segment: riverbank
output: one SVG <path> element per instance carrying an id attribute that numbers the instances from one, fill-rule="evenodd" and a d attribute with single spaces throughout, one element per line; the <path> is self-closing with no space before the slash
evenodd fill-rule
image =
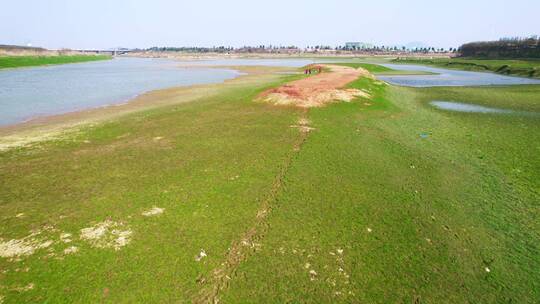
<path id="1" fill-rule="evenodd" d="M 514 76 L 536 78 L 540 78 L 540 60 L 516 60 L 512 59 L 504 60 L 482 59 L 454 58 L 398 58 L 391 61 L 394 63 L 429 65 L 444 68 L 483 72 L 491 72 L 510 76 Z"/>
<path id="2" fill-rule="evenodd" d="M 86 62 L 112 59 L 112 56 L 98 55 L 60 55 L 56 56 L 0 56 L 0 69 L 27 67 L 37 66 L 52 65 Z"/>
<path id="3" fill-rule="evenodd" d="M 295 68 L 248 66 L 216 66 L 206 68 L 224 68 L 237 70 L 245 74 L 233 79 L 218 84 L 185 86 L 147 92 L 123 103 L 54 115 L 38 117 L 25 122 L 0 127 L 0 151 L 47 140 L 51 140 L 65 135 L 78 132 L 79 128 L 117 118 L 125 115 L 155 108 L 188 102 L 205 97 L 218 95 L 237 86 L 250 84 L 254 85 L 260 82 L 276 80 L 287 75 L 278 73 L 294 71 Z M 205 68 L 199 65 L 192 68 Z"/>
<path id="4" fill-rule="evenodd" d="M 315 76 L 280 74 L 253 66 L 254 72 L 220 84 L 150 92 L 145 108 L 87 125 L 76 132 L 41 143 L 0 151 L 0 297 L 4 302 L 194 302 L 195 303 L 301 302 L 366 303 L 534 303 L 540 296 L 539 155 L 530 144 L 540 142 L 538 118 L 523 116 L 441 111 L 429 105 L 430 100 L 450 100 L 495 105 L 501 109 L 537 110 L 540 103 L 540 86 L 482 88 L 408 88 L 384 84 L 364 72 L 342 89 L 365 92 L 348 102 L 325 103 L 324 106 L 310 108 L 276 104 L 262 98 L 268 91 L 309 98 L 288 90 L 292 81 Z M 311 88 L 317 80 L 292 82 L 292 89 Z"/>

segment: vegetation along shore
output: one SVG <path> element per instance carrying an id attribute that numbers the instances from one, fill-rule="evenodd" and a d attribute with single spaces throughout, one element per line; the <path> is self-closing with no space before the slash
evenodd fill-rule
<path id="1" fill-rule="evenodd" d="M 540 78 L 540 59 L 507 59 L 463 58 L 417 58 L 403 57 L 391 60 L 395 63 L 431 65 L 437 67 L 462 70 L 484 72 L 492 72 L 505 75 L 525 77 Z"/>
<path id="2" fill-rule="evenodd" d="M 11 68 L 27 67 L 36 66 L 51 65 L 72 63 L 85 62 L 113 59 L 111 56 L 103 55 L 59 55 L 57 56 L 0 56 L 0 69 Z"/>

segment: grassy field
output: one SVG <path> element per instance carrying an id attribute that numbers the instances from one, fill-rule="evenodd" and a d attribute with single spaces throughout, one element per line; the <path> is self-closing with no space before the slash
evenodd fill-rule
<path id="1" fill-rule="evenodd" d="M 540 60 L 514 60 L 510 59 L 504 60 L 479 59 L 465 58 L 454 58 L 450 59 L 440 58 L 429 59 L 423 58 L 399 58 L 392 61 L 395 63 L 420 64 L 431 65 L 444 68 L 456 69 L 472 71 L 489 72 L 513 76 L 540 78 Z"/>
<path id="2" fill-rule="evenodd" d="M 299 76 L 279 75 L 262 81 L 233 86 L 191 103 L 152 109 L 91 127 L 64 139 L 0 152 L 0 250 L 18 243 L 36 249 L 31 255 L 0 257 L 0 298 L 6 303 L 37 302 L 149 302 L 201 302 L 217 296 L 224 303 L 320 302 L 333 303 L 536 303 L 540 296 L 540 209 L 539 202 L 540 156 L 540 118 L 532 116 L 475 114 L 444 112 L 427 105 L 433 99 L 471 102 L 519 110 L 540 111 L 540 86 L 481 88 L 409 88 L 384 85 L 364 77 L 349 86 L 369 91 L 373 97 L 306 111 L 290 107 L 277 107 L 252 100 L 262 90 Z M 85 236 L 90 228 L 101 227 L 107 242 L 96 242 Z M 307 134 L 295 127 L 299 118 L 307 119 L 313 130 Z M 216 270 L 227 270 L 216 293 Z M 236 250 L 242 251 L 242 257 L 234 260 Z"/>
<path id="3" fill-rule="evenodd" d="M 534 101 L 536 110 L 540 102 L 540 87 L 528 87 L 528 92 L 515 97 L 510 104 L 504 89 L 415 89 L 373 86 L 364 78 L 351 85 L 357 88 L 369 88 L 375 95 L 375 100 L 349 104 L 336 104 L 326 108 L 312 110 L 309 116 L 315 128 L 291 167 L 268 224 L 271 228 L 264 240 L 261 251 L 241 266 L 225 297 L 225 302 L 288 302 L 300 299 L 305 302 L 382 303 L 535 303 L 540 296 L 539 224 L 538 187 L 540 160 L 538 149 L 540 120 L 514 116 L 497 116 L 441 112 L 426 105 L 433 98 L 443 100 L 456 95 L 476 101 L 479 94 L 509 108 L 529 108 Z"/>
<path id="4" fill-rule="evenodd" d="M 0 69 L 9 68 L 36 66 L 50 65 L 57 64 L 62 64 L 103 60 L 111 59 L 111 56 L 101 55 L 67 55 L 63 56 L 8 56 L 4 57 L 0 56 Z"/>
<path id="5" fill-rule="evenodd" d="M 219 91 L 219 98 L 209 98 L 181 106 L 149 111 L 83 131 L 73 138 L 50 142 L 38 147 L 7 151 L 0 154 L 0 212 L 2 219 L 0 234 L 3 239 L 20 239 L 28 235 L 32 229 L 47 230 L 41 235 L 55 241 L 53 245 L 19 261 L 0 257 L 0 294 L 6 297 L 4 302 L 96 302 L 104 299 L 113 302 L 130 302 L 139 301 L 166 302 L 189 299 L 198 288 L 196 278 L 218 265 L 231 242 L 253 222 L 253 215 L 268 192 L 283 161 L 292 152 L 291 148 L 298 136 L 298 131 L 289 127 L 297 118 L 297 111 L 252 103 L 251 98 L 264 87 L 256 83 L 247 83 L 241 86 Z M 108 220 L 121 223 L 124 231 L 132 231 L 129 249 L 116 251 L 112 248 L 96 249 L 79 239 L 80 229 Z M 140 214 L 155 206 L 166 209 L 161 216 L 145 217 Z M 76 255 L 65 255 L 62 251 L 72 246 L 80 248 Z M 65 243 L 59 239 L 63 233 L 73 234 L 73 242 Z M 199 263 L 194 258 L 203 250 L 209 255 Z M 17 290 L 34 283 L 34 288 L 26 293 Z"/>

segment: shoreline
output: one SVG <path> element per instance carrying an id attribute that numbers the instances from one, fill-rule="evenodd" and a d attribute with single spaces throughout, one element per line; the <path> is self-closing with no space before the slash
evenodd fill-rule
<path id="1" fill-rule="evenodd" d="M 115 58 L 111 56 L 101 55 L 72 55 L 42 56 L 0 56 L 0 71 L 10 71 L 19 69 L 30 68 L 53 66 L 72 64 L 88 63 L 113 60 Z M 21 58 L 28 59 L 43 60 L 43 63 L 38 62 L 34 64 L 11 66 L 2 66 L 1 63 L 2 59 L 12 59 L 16 60 Z M 75 59 L 74 61 L 60 62 L 51 62 L 47 63 L 47 61 L 54 59 Z"/>
<path id="2" fill-rule="evenodd" d="M 0 126 L 0 152 L 13 148 L 25 146 L 34 143 L 57 138 L 67 133 L 76 132 L 80 128 L 115 119 L 125 115 L 166 106 L 190 102 L 202 98 L 215 94 L 237 83 L 242 83 L 248 81 L 255 81 L 261 78 L 283 77 L 284 75 L 277 72 L 289 71 L 296 68 L 257 66 L 195 66 L 186 68 L 226 68 L 240 72 L 237 77 L 216 83 L 208 84 L 200 84 L 184 86 L 178 86 L 144 92 L 117 104 L 111 104 L 62 113 L 35 117 L 22 122 Z"/>
<path id="3" fill-rule="evenodd" d="M 28 69 L 41 68 L 59 66 L 68 65 L 83 64 L 99 62 L 113 60 L 116 58 L 111 58 L 109 59 L 105 59 L 86 61 L 71 62 L 65 63 L 55 63 L 39 65 L 26 66 L 10 67 L 0 68 L 0 72 L 6 71 L 23 70 Z"/>

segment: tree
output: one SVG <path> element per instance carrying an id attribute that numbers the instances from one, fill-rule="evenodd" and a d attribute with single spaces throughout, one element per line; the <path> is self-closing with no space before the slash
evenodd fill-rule
<path id="1" fill-rule="evenodd" d="M 503 38 L 498 41 L 486 41 L 469 43 L 462 45 L 459 49 L 461 56 L 472 57 L 501 58 L 540 58 L 540 40 L 537 35 L 525 38 L 514 37 L 512 38 Z"/>

